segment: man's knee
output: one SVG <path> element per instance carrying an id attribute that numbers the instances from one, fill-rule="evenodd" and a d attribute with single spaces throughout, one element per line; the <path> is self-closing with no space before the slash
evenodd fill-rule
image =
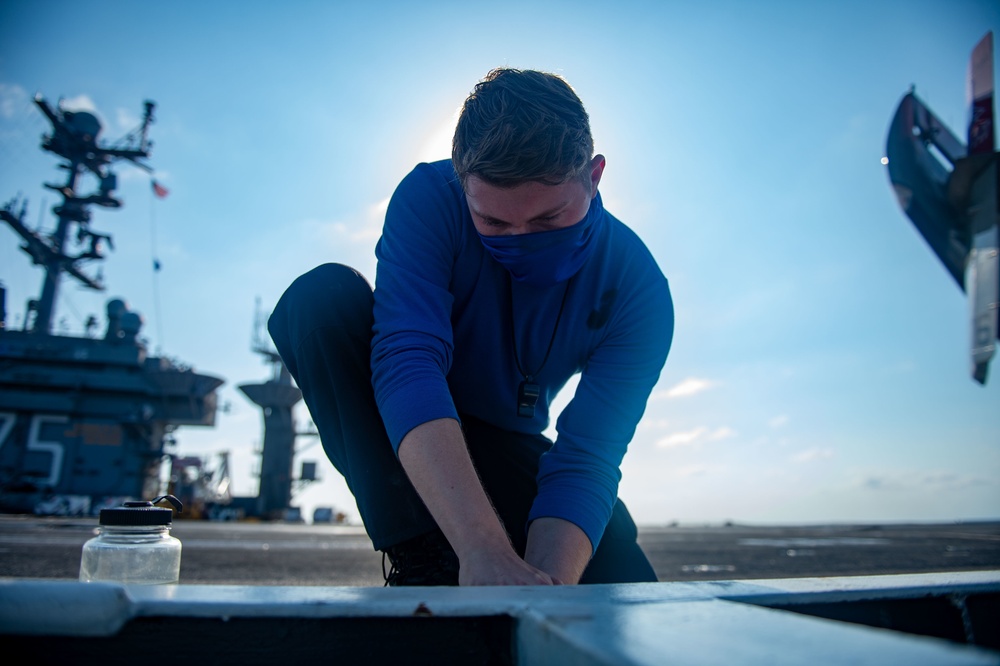
<path id="1" fill-rule="evenodd" d="M 302 339 L 314 330 L 327 326 L 342 326 L 346 323 L 367 327 L 370 331 L 373 299 L 372 288 L 363 276 L 354 269 L 344 265 L 329 263 L 317 267 L 297 278 L 287 289 L 277 303 L 268 321 L 268 331 L 287 364 L 289 360 L 286 355 L 293 350 Z"/>

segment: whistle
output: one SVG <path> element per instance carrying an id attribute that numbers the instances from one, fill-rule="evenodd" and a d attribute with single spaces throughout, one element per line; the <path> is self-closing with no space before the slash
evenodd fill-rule
<path id="1" fill-rule="evenodd" d="M 517 413 L 519 417 L 530 418 L 534 417 L 535 408 L 540 392 L 540 388 L 538 384 L 527 380 L 521 382 L 518 392 L 518 398 Z"/>

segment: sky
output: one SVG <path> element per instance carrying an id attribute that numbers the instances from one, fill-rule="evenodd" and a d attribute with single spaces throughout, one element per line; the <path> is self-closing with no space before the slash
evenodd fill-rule
<path id="1" fill-rule="evenodd" d="M 1000 5 L 992 1 L 772 2 L 510 2 L 495 4 L 449 2 L 136 2 L 3 0 L 0 9 L 0 203 L 20 193 L 29 200 L 29 224 L 51 230 L 56 195 L 40 185 L 62 179 L 55 157 L 37 147 L 49 125 L 31 101 L 35 94 L 99 114 L 109 143 L 137 127 L 146 98 L 157 102 L 150 163 L 169 196 L 153 198 L 148 174 L 125 165 L 118 169 L 122 210 L 95 209 L 91 228 L 114 236 L 115 250 L 102 267 L 109 291 L 97 294 L 64 282 L 57 312 L 58 329 L 79 335 L 89 313 L 103 319 L 105 300 L 123 296 L 144 318 L 149 349 L 225 379 L 215 428 L 179 428 L 174 452 L 208 458 L 228 450 L 236 495 L 256 495 L 263 416 L 235 387 L 269 378 L 269 366 L 251 348 L 257 298 L 267 312 L 295 277 L 324 262 L 346 263 L 374 279 L 374 250 L 389 195 L 414 164 L 448 157 L 456 113 L 475 83 L 496 65 L 560 73 L 573 86 L 589 111 L 597 150 L 608 159 L 601 189 L 606 208 L 641 235 L 670 282 L 676 313 L 674 345 L 622 467 L 620 494 L 639 524 L 894 522 L 1000 519 L 1000 361 L 985 387 L 970 379 L 967 301 L 894 200 L 883 164 L 887 128 L 898 102 L 911 87 L 959 137 L 966 133 L 966 68 L 973 46 L 989 31 L 1000 32 Z M 15 234 L 0 228 L 0 280 L 7 288 L 7 326 L 23 326 L 25 301 L 40 294 L 42 274 L 19 250 Z M 297 461 L 316 460 L 323 480 L 300 488 L 293 500 L 308 520 L 315 506 L 333 506 L 358 520 L 354 501 L 314 437 L 299 437 Z M 300 402 L 295 419 L 308 430 L 309 413 Z"/>

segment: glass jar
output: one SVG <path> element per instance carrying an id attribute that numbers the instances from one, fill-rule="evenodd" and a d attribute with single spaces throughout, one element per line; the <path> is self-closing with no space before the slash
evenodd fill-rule
<path id="1" fill-rule="evenodd" d="M 170 509 L 154 507 L 152 502 L 126 502 L 123 507 L 101 510 L 99 534 L 84 545 L 81 559 L 80 580 L 84 582 L 99 581 L 114 581 L 133 584 L 170 584 L 179 582 L 181 542 L 169 534 L 173 515 Z M 180 502 L 171 496 L 165 496 L 174 501 L 179 508 Z"/>

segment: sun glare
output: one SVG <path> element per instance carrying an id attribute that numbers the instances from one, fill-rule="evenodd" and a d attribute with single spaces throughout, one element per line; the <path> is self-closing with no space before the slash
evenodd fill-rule
<path id="1" fill-rule="evenodd" d="M 430 162 L 449 158 L 451 154 L 452 141 L 460 110 L 456 109 L 450 117 L 439 124 L 425 136 L 418 158 L 420 162 Z"/>

